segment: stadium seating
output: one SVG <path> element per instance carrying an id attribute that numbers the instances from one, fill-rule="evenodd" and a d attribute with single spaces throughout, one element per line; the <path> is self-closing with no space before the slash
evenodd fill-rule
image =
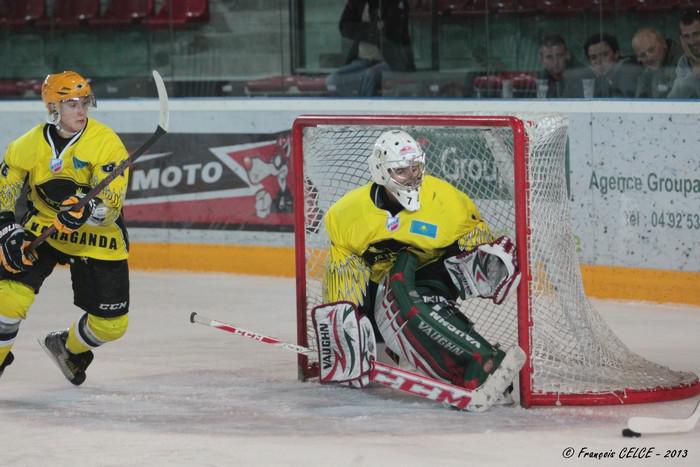
<path id="1" fill-rule="evenodd" d="M 277 96 L 288 95 L 292 96 L 297 95 L 304 95 L 308 96 L 315 95 L 324 95 L 328 93 L 325 81 L 325 76 L 289 75 L 276 76 L 248 81 L 245 86 L 245 93 L 248 95 L 256 95 Z"/>
<path id="2" fill-rule="evenodd" d="M 34 79 L 27 80 L 9 79 L 0 79 L 0 97 L 17 98 L 24 97 L 28 95 L 40 95 L 41 91 L 41 85 L 43 81 Z"/>
<path id="3" fill-rule="evenodd" d="M 513 93 L 514 97 L 531 97 L 536 94 L 537 86 L 537 76 L 533 73 L 519 72 L 521 73 L 514 73 L 511 77 L 513 85 Z"/>
<path id="4" fill-rule="evenodd" d="M 503 81 L 501 77 L 497 75 L 482 75 L 475 78 L 473 82 L 473 86 L 476 92 L 475 93 L 476 97 L 501 97 L 502 81 Z"/>
<path id="5" fill-rule="evenodd" d="M 602 3 L 605 10 L 615 5 L 615 0 L 488 0 L 437 0 L 438 15 L 446 16 L 483 15 L 488 13 L 495 14 L 534 14 L 538 13 L 546 15 L 569 14 L 578 14 L 587 10 L 591 11 L 599 9 Z M 421 7 L 423 11 L 430 13 L 430 5 L 418 0 L 413 0 L 416 9 Z M 616 0 L 620 2 L 625 0 Z"/>
<path id="6" fill-rule="evenodd" d="M 534 96 L 536 89 L 536 75 L 530 72 L 509 71 L 496 74 L 478 76 L 474 79 L 473 84 L 477 97 L 502 97 L 502 91 L 503 81 L 510 80 L 512 84 L 513 97 L 530 97 Z"/>
<path id="7" fill-rule="evenodd" d="M 90 25 L 101 26 L 127 26 L 140 23 L 146 18 L 153 14 L 155 5 L 155 0 L 111 0 L 103 14 L 90 20 Z"/>
<path id="8" fill-rule="evenodd" d="M 511 14 L 523 14 L 536 13 L 538 10 L 538 6 L 539 0 L 497 0 L 488 2 L 489 9 L 494 13 Z"/>
<path id="9" fill-rule="evenodd" d="M 296 78 L 295 84 L 299 92 L 303 94 L 324 94 L 327 92 L 326 81 L 326 76 L 307 76 L 297 75 Z"/>
<path id="10" fill-rule="evenodd" d="M 590 9 L 595 12 L 601 12 L 606 13 L 615 11 L 616 4 L 616 0 L 590 0 Z"/>
<path id="11" fill-rule="evenodd" d="M 437 0 L 438 14 L 444 16 L 476 15 L 480 15 L 484 14 L 488 11 L 487 2 L 486 0 Z"/>
<path id="12" fill-rule="evenodd" d="M 422 70 L 420 71 L 402 72 L 392 71 L 384 72 L 382 78 L 382 86 L 381 95 L 385 97 L 465 97 L 465 72 L 457 70 L 445 71 Z"/>
<path id="13" fill-rule="evenodd" d="M 678 0 L 679 8 L 684 9 L 700 9 L 700 0 Z"/>
<path id="14" fill-rule="evenodd" d="M 9 13 L 9 9 L 6 3 L 6 0 L 0 0 L 0 27 L 4 27 L 7 26 L 8 17 Z"/>
<path id="15" fill-rule="evenodd" d="M 50 17 L 46 16 L 39 19 L 36 24 L 45 27 L 50 26 L 62 28 L 71 28 L 76 27 L 82 24 L 87 24 L 88 21 L 98 15 L 100 6 L 100 0 L 56 0 Z"/>
<path id="16" fill-rule="evenodd" d="M 145 24 L 152 28 L 183 27 L 192 22 L 203 22 L 209 20 L 209 0 L 165 0 L 160 9 L 154 16 L 146 19 Z"/>
<path id="17" fill-rule="evenodd" d="M 618 11 L 659 12 L 670 10 L 673 8 L 678 7 L 680 2 L 677 0 L 667 0 L 663 1 L 653 0 L 617 0 L 616 6 Z"/>
<path id="18" fill-rule="evenodd" d="M 592 13 L 631 12 L 643 12 L 654 13 L 689 8 L 700 8 L 700 0 L 556 0 L 437 0 L 437 11 L 440 16 L 449 16 L 480 15 L 488 12 L 494 14 L 531 14 L 536 13 L 545 15 L 580 14 L 584 12 Z M 411 15 L 426 16 L 431 14 L 432 0 L 410 0 Z"/>
<path id="19" fill-rule="evenodd" d="M 25 88 L 22 81 L 3 79 L 0 82 L 0 97 L 19 97 L 23 95 L 25 91 Z"/>
<path id="20" fill-rule="evenodd" d="M 585 9 L 591 5 L 591 2 L 587 0 L 538 0 L 538 8 L 543 14 L 548 15 L 571 14 L 577 14 L 582 13 Z"/>
<path id="21" fill-rule="evenodd" d="M 410 15 L 414 17 L 423 17 L 431 15 L 432 9 L 431 0 L 409 0 L 409 7 Z"/>
<path id="22" fill-rule="evenodd" d="M 39 20 L 44 17 L 45 9 L 44 0 L 26 0 L 22 1 L 12 0 L 1 0 L 0 12 L 3 14 L 3 24 L 12 27 L 20 27 L 33 25 Z"/>

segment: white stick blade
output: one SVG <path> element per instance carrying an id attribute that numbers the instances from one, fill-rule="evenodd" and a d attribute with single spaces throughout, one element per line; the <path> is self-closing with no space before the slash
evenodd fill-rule
<path id="1" fill-rule="evenodd" d="M 169 118 L 168 97 L 166 88 L 163 80 L 161 76 L 158 71 L 154 70 L 152 72 L 158 94 L 160 109 L 159 126 L 167 132 L 169 127 Z"/>
<path id="2" fill-rule="evenodd" d="M 687 432 L 693 430 L 697 423 L 700 416 L 700 401 L 698 401 L 693 412 L 689 417 L 680 419 L 673 419 L 650 417 L 631 417 L 628 421 L 628 428 L 638 433 L 644 434 L 647 433 L 678 433 Z"/>

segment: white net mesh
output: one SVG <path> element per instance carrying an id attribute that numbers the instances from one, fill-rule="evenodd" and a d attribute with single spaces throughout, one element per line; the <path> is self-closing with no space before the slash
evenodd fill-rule
<path id="1" fill-rule="evenodd" d="M 524 117 L 527 136 L 525 145 L 529 190 L 527 209 L 530 235 L 528 241 L 530 273 L 529 298 L 531 329 L 532 392 L 563 394 L 600 393 L 674 387 L 692 384 L 697 379 L 693 373 L 675 372 L 635 355 L 617 338 L 590 304 L 584 293 L 571 225 L 566 181 L 565 162 L 567 122 L 561 117 L 550 115 Z M 403 124 L 390 126 L 408 131 L 423 147 L 427 157 L 427 173 L 443 178 L 467 194 L 474 200 L 496 236 L 508 235 L 515 239 L 514 168 L 514 135 L 510 127 L 480 127 L 415 124 L 408 116 Z M 322 214 L 345 193 L 369 181 L 367 158 L 376 139 L 388 127 L 379 125 L 336 125 L 324 121 L 324 125 L 306 127 L 303 134 L 303 160 L 305 187 L 306 299 L 307 311 L 321 303 L 321 284 L 329 240 L 322 225 Z M 506 303 L 498 307 L 487 300 L 468 300 L 461 304 L 462 311 L 475 323 L 478 331 L 490 341 L 506 347 L 518 342 L 518 310 L 515 298 L 511 297 Z M 299 325 L 307 328 L 307 345 L 314 347 L 313 328 L 310 321 Z M 521 318 L 527 320 L 528 310 L 520 310 Z"/>

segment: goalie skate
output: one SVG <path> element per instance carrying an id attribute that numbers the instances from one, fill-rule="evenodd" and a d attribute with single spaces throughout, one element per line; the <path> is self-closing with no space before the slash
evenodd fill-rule
<path id="1" fill-rule="evenodd" d="M 43 341 L 38 342 L 67 379 L 74 385 L 80 385 L 85 381 L 86 377 L 85 371 L 93 359 L 94 355 L 91 351 L 78 354 L 71 354 L 66 347 L 66 342 L 69 331 L 66 330 L 62 331 L 55 331 L 48 334 Z"/>
<path id="2" fill-rule="evenodd" d="M 472 399 L 467 407 L 467 411 L 474 412 L 482 412 L 497 404 L 507 404 L 507 400 L 504 394 L 526 361 L 526 353 L 519 347 L 514 345 L 507 353 L 501 364 L 486 380 L 480 387 L 475 390 Z"/>

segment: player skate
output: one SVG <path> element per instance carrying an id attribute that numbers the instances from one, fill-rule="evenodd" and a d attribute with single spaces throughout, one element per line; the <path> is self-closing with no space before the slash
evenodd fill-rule
<path id="1" fill-rule="evenodd" d="M 1 377 L 6 367 L 8 367 L 14 361 L 14 357 L 12 353 L 13 352 L 9 352 L 0 366 L 0 377 Z"/>
<path id="2" fill-rule="evenodd" d="M 86 370 L 92 361 L 94 356 L 93 352 L 89 351 L 78 354 L 71 353 L 66 347 L 66 342 L 68 335 L 68 329 L 61 331 L 54 331 L 48 334 L 41 345 L 67 379 L 73 384 L 77 386 L 82 384 L 86 378 Z"/>

